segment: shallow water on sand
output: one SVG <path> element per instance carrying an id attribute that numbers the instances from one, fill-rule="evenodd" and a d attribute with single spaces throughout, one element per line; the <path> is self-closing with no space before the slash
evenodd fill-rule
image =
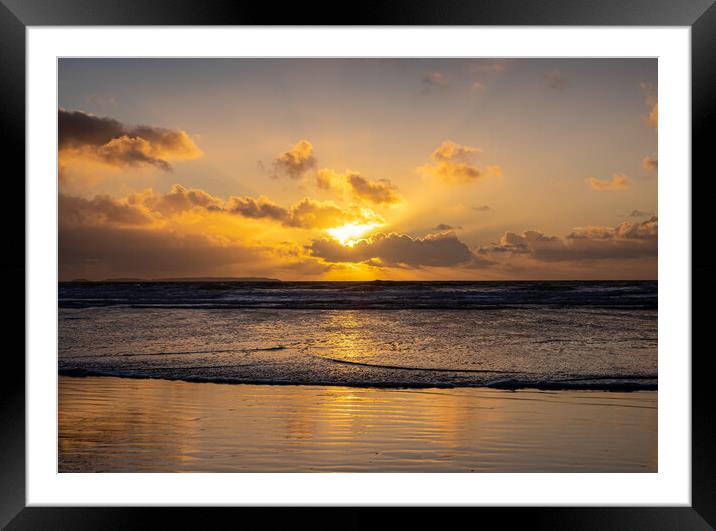
<path id="1" fill-rule="evenodd" d="M 326 386 L 231 385 L 96 377 L 59 377 L 59 472 L 330 472 L 657 472 L 657 392 L 638 392 L 503 390 L 479 388 L 441 389 L 384 389 Z"/>
<path id="2" fill-rule="evenodd" d="M 506 388 L 652 390 L 657 388 L 657 311 L 649 309 L 617 309 L 532 307 L 492 310 L 424 310 L 304 310 L 93 307 L 59 309 L 59 368 L 62 375 L 107 375 L 217 382 L 394 387 L 443 387 L 482 386 Z"/>

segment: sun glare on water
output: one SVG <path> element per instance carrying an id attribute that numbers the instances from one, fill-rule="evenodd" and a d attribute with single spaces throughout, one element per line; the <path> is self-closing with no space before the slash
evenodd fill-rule
<path id="1" fill-rule="evenodd" d="M 356 240 L 369 231 L 379 226 L 377 223 L 362 223 L 353 222 L 342 226 L 325 230 L 342 245 L 350 247 L 356 244 Z"/>

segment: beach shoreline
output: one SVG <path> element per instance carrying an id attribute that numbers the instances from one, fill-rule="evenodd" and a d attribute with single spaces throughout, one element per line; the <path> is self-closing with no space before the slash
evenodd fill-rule
<path id="1" fill-rule="evenodd" d="M 196 383 L 155 379 L 134 379 L 99 376 L 76 377 L 60 375 L 59 382 L 58 472 L 536 472 L 656 472 L 658 467 L 657 420 L 658 391 L 535 390 L 504 390 L 483 388 L 405 389 L 358 387 Z"/>

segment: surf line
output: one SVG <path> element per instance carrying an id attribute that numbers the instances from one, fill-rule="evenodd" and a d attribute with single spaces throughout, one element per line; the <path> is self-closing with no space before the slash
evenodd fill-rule
<path id="1" fill-rule="evenodd" d="M 312 354 L 309 354 L 313 357 L 323 360 L 341 364 L 353 365 L 377 368 L 393 369 L 398 370 L 428 371 L 435 372 L 454 372 L 477 373 L 508 374 L 524 374 L 517 371 L 509 371 L 482 369 L 462 369 L 440 368 L 410 367 L 390 365 L 380 364 L 373 364 L 364 362 L 350 361 Z"/>

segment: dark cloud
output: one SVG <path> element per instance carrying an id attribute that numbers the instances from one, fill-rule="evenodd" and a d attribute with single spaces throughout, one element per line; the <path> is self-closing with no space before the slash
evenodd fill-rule
<path id="1" fill-rule="evenodd" d="M 654 217 L 640 223 L 625 222 L 615 227 L 595 226 L 575 229 L 565 238 L 546 235 L 538 231 L 531 230 L 520 233 L 506 232 L 497 243 L 481 247 L 477 253 L 486 256 L 528 256 L 539 261 L 551 262 L 560 261 L 574 261 L 616 259 L 625 259 L 657 256 L 658 244 L 658 219 Z"/>
<path id="2" fill-rule="evenodd" d="M 481 205 L 479 206 L 475 206 L 471 208 L 474 210 L 480 212 L 486 212 L 494 210 L 488 205 Z"/>
<path id="3" fill-rule="evenodd" d="M 379 233 L 358 241 L 352 246 L 344 246 L 334 240 L 325 239 L 314 240 L 308 248 L 310 253 L 328 262 L 368 262 L 390 266 L 404 266 L 416 268 L 430 266 L 439 267 L 462 266 L 480 267 L 489 264 L 488 260 L 478 257 L 452 233 L 431 234 L 423 238 L 415 238 L 402 234 L 385 234 Z"/>
<path id="4" fill-rule="evenodd" d="M 446 224 L 442 223 L 433 228 L 435 229 L 433 230 L 444 232 L 442 231 L 459 230 L 463 228 L 460 226 L 453 226 Z"/>
<path id="5" fill-rule="evenodd" d="M 113 139 L 123 136 L 126 132 L 124 126 L 119 121 L 106 117 L 100 117 L 80 111 L 67 111 L 59 108 L 58 115 L 58 141 L 59 149 L 79 147 L 86 145 L 95 146 L 101 146 Z"/>
<path id="6" fill-rule="evenodd" d="M 181 130 L 144 126 L 129 128 L 115 119 L 97 116 L 79 111 L 67 111 L 61 108 L 58 112 L 58 144 L 60 152 L 60 158 L 75 157 L 98 160 L 107 164 L 119 167 L 151 165 L 166 171 L 172 169 L 169 161 L 193 159 L 202 155 L 201 151 L 187 133 Z"/>
<path id="7" fill-rule="evenodd" d="M 568 235 L 568 238 L 579 239 L 588 239 L 592 238 L 607 239 L 634 239 L 655 240 L 658 236 L 658 218 L 653 216 L 647 220 L 640 223 L 623 222 L 615 227 L 594 227 L 578 228 Z"/>
<path id="8" fill-rule="evenodd" d="M 635 209 L 630 212 L 627 217 L 636 217 L 640 218 L 650 216 L 648 217 L 653 216 L 653 212 L 648 212 Z"/>
<path id="9" fill-rule="evenodd" d="M 277 176 L 285 175 L 293 179 L 299 179 L 308 171 L 316 167 L 317 162 L 313 154 L 313 146 L 308 140 L 301 140 L 293 146 L 287 151 L 279 155 L 274 162 Z"/>

